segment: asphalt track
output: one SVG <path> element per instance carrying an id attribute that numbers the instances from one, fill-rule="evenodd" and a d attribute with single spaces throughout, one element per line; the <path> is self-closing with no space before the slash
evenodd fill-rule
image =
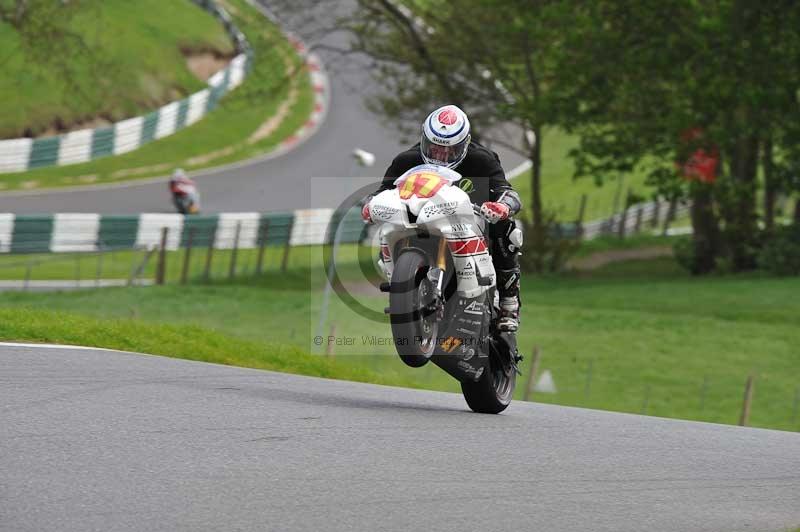
<path id="1" fill-rule="evenodd" d="M 250 530 L 436 530 L 751 531 L 788 530 L 800 525 L 800 434 L 689 422 L 537 404 L 516 403 L 500 416 L 471 414 L 459 395 L 341 382 L 111 351 L 0 345 L 0 531 Z"/>
<path id="2" fill-rule="evenodd" d="M 236 168 L 213 170 L 193 174 L 201 193 L 203 212 L 258 212 L 336 206 L 349 195 L 366 184 L 376 182 L 396 154 L 408 147 L 396 130 L 385 125 L 365 108 L 365 96 L 377 89 L 370 74 L 360 58 L 322 50 L 318 53 L 329 68 L 331 98 L 325 121 L 313 136 L 288 153 L 270 159 L 252 161 Z M 83 212 L 113 214 L 126 214 L 146 212 L 173 212 L 164 179 L 142 183 L 131 182 L 113 186 L 86 187 L 49 191 L 16 192 L 0 194 L 0 212 L 23 214 L 62 212 Z M 335 33 L 320 33 L 320 23 L 308 19 L 304 13 L 285 8 L 278 15 L 287 27 L 308 40 L 309 45 L 319 44 L 342 48 L 347 44 L 347 36 Z M 357 167 L 351 154 L 356 147 L 376 154 L 376 164 L 372 169 Z M 507 171 L 523 162 L 520 157 L 498 148 Z M 338 5 L 338 15 L 345 14 L 354 7 L 352 1 L 342 0 Z"/>

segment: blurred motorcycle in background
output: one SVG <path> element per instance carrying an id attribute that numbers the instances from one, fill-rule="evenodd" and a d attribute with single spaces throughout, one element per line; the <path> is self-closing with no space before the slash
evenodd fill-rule
<path id="1" fill-rule="evenodd" d="M 188 177 L 183 169 L 179 168 L 174 172 L 172 177 L 169 182 L 169 188 L 172 195 L 172 200 L 175 207 L 180 214 L 197 214 L 200 210 L 200 197 L 195 182 Z"/>

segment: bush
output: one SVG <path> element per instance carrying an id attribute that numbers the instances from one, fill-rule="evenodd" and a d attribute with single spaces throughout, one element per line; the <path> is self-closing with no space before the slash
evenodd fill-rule
<path id="1" fill-rule="evenodd" d="M 580 244 L 580 240 L 577 234 L 577 227 L 560 223 L 553 213 L 544 213 L 542 227 L 536 229 L 532 222 L 523 217 L 518 220 L 522 225 L 525 240 L 522 247 L 522 254 L 520 258 L 521 269 L 525 272 L 538 273 L 554 273 L 562 271 L 567 261 L 577 250 Z"/>
<path id="2" fill-rule="evenodd" d="M 800 224 L 793 225 L 779 228 L 764 246 L 758 257 L 758 264 L 760 268 L 774 275 L 782 276 L 793 275 L 800 275 Z"/>
<path id="3" fill-rule="evenodd" d="M 687 238 L 688 239 L 681 239 L 675 242 L 673 246 L 674 257 L 676 261 L 680 266 L 688 271 L 693 271 L 695 262 L 695 257 L 694 246 L 692 240 Z"/>
<path id="4" fill-rule="evenodd" d="M 683 268 L 693 275 L 704 275 L 712 273 L 717 274 L 728 274 L 735 271 L 733 262 L 731 256 L 723 249 L 713 253 L 713 267 L 709 268 L 701 256 L 698 256 L 698 245 L 696 234 L 691 237 L 678 239 L 673 246 L 673 251 L 676 262 Z"/>

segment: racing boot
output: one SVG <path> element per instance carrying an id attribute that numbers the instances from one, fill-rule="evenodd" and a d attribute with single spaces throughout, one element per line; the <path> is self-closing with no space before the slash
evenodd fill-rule
<path id="1" fill-rule="evenodd" d="M 498 284 L 500 315 L 497 326 L 500 331 L 515 332 L 519 329 L 519 310 L 520 306 L 519 295 L 519 287 L 520 271 L 517 267 L 511 270 L 498 270 Z"/>
<path id="2" fill-rule="evenodd" d="M 519 329 L 519 302 L 517 297 L 505 297 L 500 299 L 500 318 L 498 321 L 498 328 L 500 331 L 515 332 Z"/>

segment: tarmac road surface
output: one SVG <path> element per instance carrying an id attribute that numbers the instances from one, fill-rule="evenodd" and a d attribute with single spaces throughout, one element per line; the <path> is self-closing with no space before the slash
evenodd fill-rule
<path id="1" fill-rule="evenodd" d="M 318 379 L 114 351 L 0 345 L 0 531 L 174 530 L 439 530 L 747 531 L 791 530 L 800 524 L 800 434 L 690 422 L 529 403 L 515 403 L 501 416 L 471 414 L 459 395 Z"/>

